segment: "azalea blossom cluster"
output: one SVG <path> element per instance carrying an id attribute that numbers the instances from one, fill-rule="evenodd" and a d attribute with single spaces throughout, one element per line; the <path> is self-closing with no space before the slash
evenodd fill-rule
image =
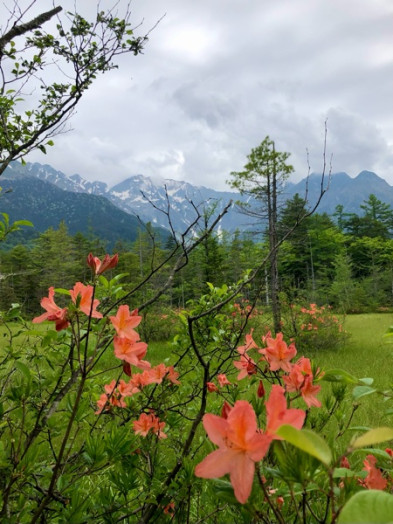
<path id="1" fill-rule="evenodd" d="M 298 429 L 302 428 L 305 418 L 305 411 L 298 409 L 288 408 L 285 394 L 295 392 L 303 398 L 308 407 L 322 405 L 315 395 L 320 391 L 320 386 L 313 384 L 313 374 L 310 360 L 302 356 L 295 364 L 291 362 L 298 352 L 293 342 L 288 346 L 279 332 L 274 339 L 269 332 L 261 339 L 267 347 L 259 348 L 254 339 L 252 330 L 246 337 L 245 344 L 237 348 L 241 360 L 234 361 L 234 365 L 239 371 L 237 381 L 256 374 L 258 370 L 258 363 L 248 354 L 252 349 L 263 355 L 258 360 L 265 362 L 269 370 L 274 372 L 281 371 L 285 373 L 281 376 L 286 388 L 276 384 L 272 386 L 269 398 L 265 403 L 266 409 L 266 430 L 258 429 L 256 415 L 251 405 L 245 401 L 237 401 L 233 407 L 225 402 L 220 416 L 206 414 L 202 422 L 209 437 L 219 448 L 204 459 L 195 470 L 196 475 L 205 478 L 216 478 L 229 473 L 237 500 L 242 503 L 246 502 L 250 494 L 255 471 L 255 464 L 264 458 L 272 441 L 280 438 L 276 433 L 281 425 L 288 424 Z M 231 384 L 225 374 L 219 374 L 216 379 L 220 387 Z M 265 396 L 265 390 L 261 380 L 258 387 L 257 395 L 260 399 Z M 207 382 L 208 392 L 218 391 L 218 387 L 213 382 Z"/>
<path id="2" fill-rule="evenodd" d="M 235 317 L 239 315 L 242 316 L 247 316 L 251 319 L 263 313 L 262 312 L 262 311 L 257 310 L 257 308 L 253 308 L 247 299 L 243 299 L 240 303 L 234 303 L 233 305 L 234 311 L 232 312 L 232 316 Z"/>
<path id="3" fill-rule="evenodd" d="M 135 330 L 142 319 L 137 310 L 130 311 L 128 305 L 121 305 L 118 309 L 116 315 L 108 317 L 117 334 L 113 339 L 114 347 L 114 355 L 119 359 L 123 361 L 123 370 L 130 378 L 128 383 L 121 379 L 117 385 L 115 381 L 105 387 L 106 394 L 102 394 L 97 402 L 98 409 L 95 413 L 100 414 L 104 409 L 108 409 L 112 406 L 123 407 L 127 407 L 124 398 L 140 392 L 143 387 L 152 384 L 161 384 L 164 379 L 168 380 L 173 384 L 181 384 L 178 380 L 179 373 L 171 366 L 166 366 L 162 362 L 153 368 L 150 362 L 142 359 L 146 355 L 147 349 L 147 344 L 140 341 L 140 336 Z M 148 420 L 157 420 L 150 414 L 148 419 L 142 414 L 139 422 L 146 425 Z M 143 371 L 139 373 L 132 373 L 131 364 L 132 365 Z M 148 431 L 137 431 L 138 433 L 146 437 Z"/>
<path id="4" fill-rule="evenodd" d="M 70 315 L 69 308 L 60 308 L 54 301 L 55 290 L 52 285 L 48 291 L 48 297 L 43 297 L 40 303 L 42 307 L 46 312 L 39 316 L 33 319 L 32 323 L 39 323 L 46 320 L 55 322 L 55 328 L 57 332 L 67 328 L 70 324 Z M 72 302 L 76 305 L 78 309 L 86 315 L 93 318 L 102 318 L 102 313 L 98 312 L 97 308 L 99 304 L 99 300 L 93 299 L 94 289 L 92 285 L 85 285 L 78 281 L 69 292 Z M 116 267 L 118 260 L 118 254 L 111 256 L 107 254 L 102 261 L 90 253 L 87 258 L 87 264 L 92 268 L 95 275 L 99 275 L 109 269 Z"/>
<path id="5" fill-rule="evenodd" d="M 294 343 L 287 345 L 283 338 L 283 334 L 279 332 L 274 339 L 268 332 L 262 339 L 266 346 L 260 349 L 254 340 L 252 333 L 246 335 L 246 344 L 237 348 L 238 353 L 240 354 L 240 360 L 234 362 L 234 366 L 241 371 L 237 376 L 237 380 L 241 380 L 247 376 L 251 376 L 257 373 L 257 364 L 248 353 L 250 350 L 255 349 L 262 355 L 261 360 L 266 362 L 270 371 L 282 371 L 286 373 L 282 377 L 287 392 L 300 394 L 308 407 L 314 406 L 319 407 L 322 405 L 316 397 L 320 390 L 320 386 L 313 383 L 314 377 L 310 360 L 303 356 L 295 363 L 291 362 L 293 358 L 298 354 Z M 321 378 L 321 373 L 317 369 L 317 375 Z"/>
<path id="6" fill-rule="evenodd" d="M 51 286 L 48 291 L 48 297 L 44 297 L 40 303 L 43 308 L 46 312 L 32 320 L 33 323 L 39 323 L 46 320 L 55 322 L 55 328 L 57 332 L 67 328 L 70 324 L 70 316 L 68 308 L 60 308 L 54 301 L 55 290 L 53 286 Z M 84 314 L 93 318 L 102 318 L 102 313 L 98 312 L 97 308 L 100 302 L 96 299 L 93 300 L 93 287 L 90 285 L 85 285 L 78 281 L 69 292 L 72 301 L 77 307 Z"/>
<path id="7" fill-rule="evenodd" d="M 167 435 L 162 431 L 166 424 L 165 422 L 161 422 L 159 418 L 155 416 L 154 412 L 150 412 L 149 414 L 143 413 L 140 415 L 139 419 L 133 422 L 133 427 L 135 434 L 139 434 L 142 436 L 146 437 L 150 431 L 161 439 L 167 438 Z"/>
<path id="8" fill-rule="evenodd" d="M 300 326 L 301 331 L 317 331 L 324 326 L 330 324 L 336 324 L 338 328 L 339 332 L 342 332 L 342 327 L 337 316 L 333 315 L 330 310 L 331 306 L 326 307 L 322 306 L 318 307 L 316 303 L 310 303 L 309 308 L 303 307 L 300 308 L 300 312 L 303 316 Z"/>
<path id="9" fill-rule="evenodd" d="M 97 401 L 97 415 L 114 407 L 127 408 L 126 398 L 140 392 L 142 388 L 150 384 L 161 384 L 165 378 L 171 383 L 178 385 L 178 372 L 171 366 L 167 366 L 162 363 L 152 367 L 150 361 L 144 360 L 147 350 L 147 344 L 141 341 L 138 333 L 135 329 L 140 323 L 142 318 L 136 309 L 131 312 L 128 305 L 121 305 L 114 316 L 109 317 L 110 322 L 116 333 L 113 339 L 114 355 L 123 362 L 123 370 L 131 379 L 127 382 L 122 379 L 118 381 L 113 380 L 104 386 L 104 392 Z M 55 291 L 54 287 L 49 287 L 48 296 L 41 299 L 41 306 L 47 311 L 32 320 L 35 324 L 46 320 L 54 322 L 57 332 L 70 326 L 73 319 L 73 311 L 68 307 L 61 308 L 54 301 Z M 95 287 L 78 282 L 68 293 L 76 309 L 89 317 L 99 319 L 103 318 L 103 314 L 96 310 L 101 302 L 94 298 Z M 150 430 L 161 438 L 167 437 L 162 430 L 165 425 L 153 412 L 148 413 L 142 413 L 137 421 L 132 424 L 136 433 L 145 437 Z M 90 253 L 87 258 L 87 263 L 91 268 L 95 277 L 101 275 L 104 271 L 114 268 L 118 262 L 118 255 L 106 255 L 102 261 Z M 138 368 L 141 372 L 133 374 L 131 366 Z"/>
<path id="10" fill-rule="evenodd" d="M 129 397 L 141 392 L 142 388 L 151 384 L 161 384 L 164 379 L 168 380 L 173 384 L 179 385 L 181 383 L 177 380 L 179 375 L 173 366 L 166 366 L 162 363 L 143 371 L 142 373 L 132 373 L 126 368 L 127 373 L 131 378 L 127 383 L 121 378 L 118 383 L 113 379 L 111 383 L 104 386 L 105 393 L 103 393 L 97 401 L 98 409 L 95 414 L 100 414 L 103 410 L 108 411 L 113 406 L 124 408 L 127 407 L 124 397 Z"/>

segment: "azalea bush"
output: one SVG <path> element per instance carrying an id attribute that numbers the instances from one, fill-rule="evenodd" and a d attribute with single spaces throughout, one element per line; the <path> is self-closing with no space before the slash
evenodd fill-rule
<path id="1" fill-rule="evenodd" d="M 144 311 L 143 317 L 143 321 L 140 326 L 139 330 L 142 338 L 147 342 L 151 342 L 156 341 L 161 342 L 173 339 L 177 331 L 179 323 L 178 318 L 178 313 L 167 307 L 157 307 L 147 310 L 149 311 Z"/>
<path id="2" fill-rule="evenodd" d="M 41 298 L 42 314 L 33 319 L 33 329 L 23 323 L 16 306 L 1 319 L 9 327 L 7 341 L 0 353 L 1 402 L 0 407 L 0 514 L 3 522 L 182 522 L 360 522 L 359 518 L 388 522 L 393 519 L 392 498 L 393 452 L 382 443 L 393 439 L 393 429 L 387 427 L 370 430 L 352 428 L 354 413 L 363 396 L 380 393 L 389 401 L 392 392 L 379 392 L 370 378 L 359 379 L 342 370 L 320 370 L 298 351 L 297 338 L 291 341 L 282 334 L 257 336 L 248 328 L 248 312 L 237 311 L 236 288 L 208 286 L 206 295 L 193 302 L 178 317 L 179 329 L 169 354 L 158 365 L 152 365 L 149 349 L 142 335 L 144 305 L 132 304 L 133 296 L 122 288 L 123 274 L 107 279 L 104 272 L 117 266 L 117 256 L 106 256 L 102 261 L 90 254 L 87 261 L 91 269 L 91 280 L 68 289 L 49 288 L 47 297 Z"/>
<path id="3" fill-rule="evenodd" d="M 285 305 L 283 316 L 283 330 L 288 338 L 295 338 L 299 350 L 306 351 L 310 350 L 339 349 L 343 344 L 347 336 L 343 324 L 343 319 L 338 317 L 333 311 L 331 305 L 319 306 L 313 302 L 307 306 L 296 304 Z"/>

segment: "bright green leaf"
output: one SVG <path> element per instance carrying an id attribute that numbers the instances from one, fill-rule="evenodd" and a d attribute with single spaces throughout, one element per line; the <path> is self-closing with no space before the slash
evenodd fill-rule
<path id="1" fill-rule="evenodd" d="M 13 223 L 13 226 L 26 226 L 33 227 L 33 223 L 28 220 L 18 220 Z"/>
<path id="2" fill-rule="evenodd" d="M 299 430 L 290 425 L 283 425 L 278 429 L 277 434 L 293 445 L 316 458 L 326 465 L 329 465 L 332 459 L 332 453 L 327 443 L 316 433 L 310 430 L 302 429 L 304 430 Z"/>
<path id="3" fill-rule="evenodd" d="M 24 375 L 28 382 L 31 380 L 31 376 L 30 371 L 27 365 L 26 365 L 20 361 L 15 361 L 15 367 Z"/>
<path id="4" fill-rule="evenodd" d="M 372 523 L 383 524 L 393 523 L 393 495 L 379 490 L 366 490 L 359 492 L 352 496 L 344 506 L 338 518 L 338 524 L 368 524 Z"/>
<path id="5" fill-rule="evenodd" d="M 339 369 L 333 369 L 326 371 L 324 377 L 323 375 L 322 380 L 330 382 L 339 382 L 347 384 L 353 384 L 358 383 L 358 379 L 349 373 L 343 370 Z"/>
<path id="6" fill-rule="evenodd" d="M 356 476 L 358 475 L 358 473 L 347 468 L 341 467 L 339 468 L 335 468 L 333 474 L 333 478 L 346 478 Z"/>
<path id="7" fill-rule="evenodd" d="M 367 377 L 359 379 L 359 383 L 360 382 L 364 384 L 370 386 L 373 384 L 374 380 L 374 379 L 370 377 Z"/>
<path id="8" fill-rule="evenodd" d="M 55 293 L 57 293 L 67 295 L 69 296 L 70 295 L 70 291 L 63 288 L 55 288 Z"/>
<path id="9" fill-rule="evenodd" d="M 370 430 L 358 438 L 352 443 L 352 447 L 356 448 L 360 448 L 365 447 L 376 444 L 393 439 L 393 428 L 385 427 L 381 427 L 379 428 L 375 428 Z"/>
<path id="10" fill-rule="evenodd" d="M 377 390 L 368 386 L 356 386 L 353 390 L 352 395 L 353 393 L 353 398 L 356 400 L 364 396 L 369 395 L 376 392 Z"/>

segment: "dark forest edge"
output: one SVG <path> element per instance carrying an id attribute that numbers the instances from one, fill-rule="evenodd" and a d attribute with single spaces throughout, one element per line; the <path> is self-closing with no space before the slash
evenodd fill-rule
<path id="1" fill-rule="evenodd" d="M 342 206 L 337 206 L 335 216 L 315 213 L 302 221 L 289 238 L 283 242 L 278 255 L 281 294 L 284 301 L 332 305 L 339 313 L 387 310 L 393 307 L 393 209 L 371 194 L 361 207 L 362 215 L 346 214 Z M 0 254 L 0 310 L 6 310 L 14 303 L 20 303 L 24 315 L 28 317 L 39 312 L 39 301 L 50 285 L 66 287 L 76 280 L 86 279 L 85 254 L 92 251 L 100 255 L 106 253 L 107 243 L 94 235 L 70 234 L 64 223 L 60 223 L 57 229 L 51 228 L 26 243 L 23 231 L 32 230 L 23 226 L 9 236 L 14 245 L 2 244 Z M 204 239 L 189 256 L 188 265 L 178 272 L 162 298 L 162 305 L 171 309 L 184 308 L 189 300 L 198 298 L 206 292 L 206 281 L 218 286 L 235 284 L 247 270 L 256 266 L 268 252 L 268 240 L 259 235 L 236 233 L 232 234 L 225 232 L 215 233 Z M 152 259 L 158 264 L 166 258 L 174 244 L 173 238 L 159 239 L 148 229 L 141 226 L 134 242 L 117 241 L 112 252 L 121 254 L 118 271 L 128 274 L 125 286 L 131 289 L 150 271 Z M 296 218 L 306 211 L 306 201 L 296 195 L 280 210 L 277 229 L 279 239 L 290 228 Z M 265 275 L 260 274 L 245 291 L 244 299 L 253 300 L 260 294 L 259 304 L 264 307 L 269 306 L 269 292 L 264 286 Z M 165 281 L 172 268 L 164 265 L 163 270 L 143 289 L 143 302 Z"/>

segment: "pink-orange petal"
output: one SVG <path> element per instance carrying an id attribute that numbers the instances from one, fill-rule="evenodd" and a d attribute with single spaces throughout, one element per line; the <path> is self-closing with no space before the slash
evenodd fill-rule
<path id="1" fill-rule="evenodd" d="M 253 461 L 257 462 L 263 459 L 267 452 L 273 439 L 272 435 L 268 435 L 265 433 L 258 433 L 249 441 L 248 446 L 248 455 Z"/>
<path id="2" fill-rule="evenodd" d="M 243 504 L 247 501 L 251 493 L 255 470 L 255 462 L 249 458 L 246 453 L 238 453 L 233 455 L 231 462 L 230 480 L 233 487 L 235 496 L 238 501 Z"/>
<path id="3" fill-rule="evenodd" d="M 257 429 L 256 416 L 254 410 L 248 401 L 241 400 L 236 402 L 227 419 L 228 425 L 228 437 L 236 446 L 245 449 L 247 445 L 247 441 L 254 437 Z"/>
<path id="4" fill-rule="evenodd" d="M 223 449 L 221 448 L 216 450 L 211 453 L 200 463 L 196 466 L 195 471 L 195 476 L 203 478 L 218 478 L 230 472 L 233 464 L 234 455 L 237 453 L 227 448 Z"/>
<path id="5" fill-rule="evenodd" d="M 204 428 L 207 433 L 210 440 L 215 444 L 221 447 L 225 446 L 225 440 L 227 433 L 228 428 L 228 424 L 227 420 L 219 416 L 212 414 L 205 414 L 203 418 L 203 424 Z"/>

